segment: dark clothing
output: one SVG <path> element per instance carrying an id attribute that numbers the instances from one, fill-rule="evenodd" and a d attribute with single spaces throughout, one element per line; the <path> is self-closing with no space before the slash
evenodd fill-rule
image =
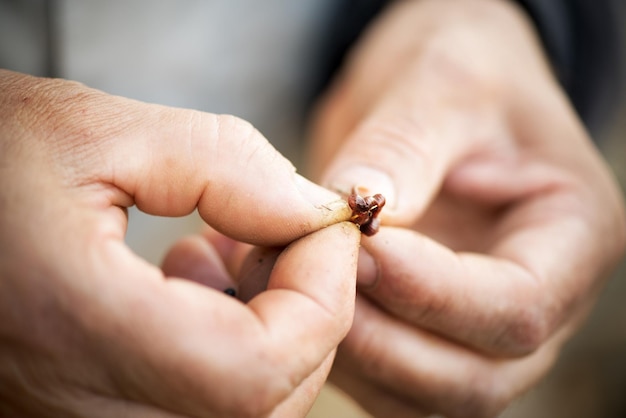
<path id="1" fill-rule="evenodd" d="M 626 19 L 623 0 L 517 0 L 519 4 L 529 15 L 536 27 L 559 81 L 569 96 L 579 115 L 590 131 L 597 133 L 606 126 L 617 107 L 623 91 L 624 65 L 624 36 L 622 32 Z M 382 0 L 344 0 L 338 9 L 334 24 L 328 34 L 328 42 L 323 49 L 327 51 L 326 61 L 328 65 L 322 83 L 326 82 L 340 65 L 344 55 L 370 21 L 389 2 Z"/>

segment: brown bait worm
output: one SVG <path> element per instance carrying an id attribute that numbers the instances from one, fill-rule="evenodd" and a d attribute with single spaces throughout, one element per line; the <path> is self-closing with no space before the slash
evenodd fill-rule
<path id="1" fill-rule="evenodd" d="M 380 221 L 377 216 L 385 204 L 386 200 L 382 194 L 376 194 L 372 196 L 368 196 L 364 197 L 359 194 L 357 187 L 353 187 L 352 191 L 347 200 L 350 208 L 352 209 L 352 214 L 350 218 L 350 221 L 356 224 L 362 233 L 368 236 L 372 236 L 378 232 L 380 225 Z"/>

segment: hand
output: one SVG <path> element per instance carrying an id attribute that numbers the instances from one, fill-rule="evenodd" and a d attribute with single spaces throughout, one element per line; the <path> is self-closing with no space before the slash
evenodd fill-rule
<path id="1" fill-rule="evenodd" d="M 366 34 L 319 107 L 311 135 L 310 164 L 316 178 L 331 189 L 346 190 L 357 184 L 387 197 L 380 233 L 364 240 L 359 262 L 357 307 L 353 327 L 340 348 L 331 379 L 375 416 L 425 416 L 431 412 L 453 417 L 492 417 L 546 374 L 563 344 L 591 309 L 604 280 L 624 251 L 626 236 L 623 204 L 615 183 L 551 73 L 532 28 L 522 12 L 509 2 L 482 0 L 458 2 L 425 0 L 396 2 Z"/>
<path id="2" fill-rule="evenodd" d="M 91 417 L 258 416 L 277 412 L 298 416 L 308 409 L 327 374 L 335 348 L 347 332 L 352 319 L 359 233 L 352 224 L 341 223 L 319 230 L 349 217 L 348 205 L 333 194 L 305 180 L 248 124 L 235 118 L 145 104 L 108 95 L 68 81 L 40 79 L 1 70 L 0 83 L 0 416 L 87 416 Z M 197 208 L 208 224 L 239 241 L 265 245 L 285 245 L 295 240 L 279 259 L 270 279 L 269 290 L 245 305 L 222 292 L 228 281 L 222 264 L 214 258 L 207 267 L 204 285 L 168 275 L 134 255 L 124 244 L 127 207 L 134 204 L 147 213 L 165 216 L 181 216 Z M 177 267 L 171 262 L 165 270 L 175 275 Z"/>

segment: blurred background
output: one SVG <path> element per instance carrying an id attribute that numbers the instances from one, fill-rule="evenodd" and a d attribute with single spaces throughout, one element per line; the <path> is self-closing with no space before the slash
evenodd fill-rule
<path id="1" fill-rule="evenodd" d="M 299 151 L 293 139 L 302 136 L 302 115 L 306 106 L 302 86 L 311 84 L 310 74 L 301 70 L 315 66 L 315 46 L 306 40 L 324 23 L 324 16 L 336 3 L 332 0 L 304 0 L 296 2 L 266 0 L 261 7 L 250 7 L 251 1 L 233 0 L 226 2 L 187 1 L 184 8 L 176 0 L 117 2 L 86 2 L 78 0 L 28 1 L 0 1 L 0 66 L 34 74 L 45 74 L 50 64 L 41 50 L 51 46 L 59 56 L 52 66 L 58 74 L 109 92 L 148 101 L 221 113 L 231 113 L 251 121 L 286 155 L 296 159 Z M 567 345 L 554 369 L 538 386 L 508 409 L 502 418 L 611 418 L 626 417 L 626 266 L 624 262 L 608 284 L 585 326 Z M 166 250 L 178 237 L 198 231 L 202 223 L 196 214 L 176 219 L 151 217 L 131 208 L 127 242 L 140 256 L 158 265 Z M 626 190 L 626 110 L 624 106 L 602 144 L 602 151 Z M 360 418 L 368 416 L 337 390 L 328 385 L 310 413 L 309 418 Z M 40 12 L 55 3 L 54 20 Z M 175 22 L 164 31 L 160 25 L 164 20 Z M 199 42 L 211 36 L 220 38 L 220 42 Z M 283 36 L 296 27 L 298 36 Z M 275 25 L 276 13 L 280 13 L 281 25 Z M 245 14 L 248 24 L 239 22 Z M 248 39 L 257 41 L 253 48 Z M 188 39 L 200 40 L 189 44 Z"/>

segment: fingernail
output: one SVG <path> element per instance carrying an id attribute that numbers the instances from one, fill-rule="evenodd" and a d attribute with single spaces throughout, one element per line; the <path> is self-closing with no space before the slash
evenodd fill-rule
<path id="1" fill-rule="evenodd" d="M 366 288 L 371 288 L 376 284 L 379 278 L 379 272 L 377 263 L 370 253 L 366 251 L 362 246 L 359 250 L 359 255 L 357 267 L 357 283 L 359 287 Z"/>
<path id="2" fill-rule="evenodd" d="M 387 207 L 391 208 L 395 207 L 396 199 L 396 194 L 394 184 L 390 176 L 381 170 L 372 167 L 364 166 L 352 166 L 334 175 L 329 181 L 330 189 L 346 195 L 350 194 L 353 187 L 367 190 L 369 196 L 380 192 L 385 198 Z"/>

